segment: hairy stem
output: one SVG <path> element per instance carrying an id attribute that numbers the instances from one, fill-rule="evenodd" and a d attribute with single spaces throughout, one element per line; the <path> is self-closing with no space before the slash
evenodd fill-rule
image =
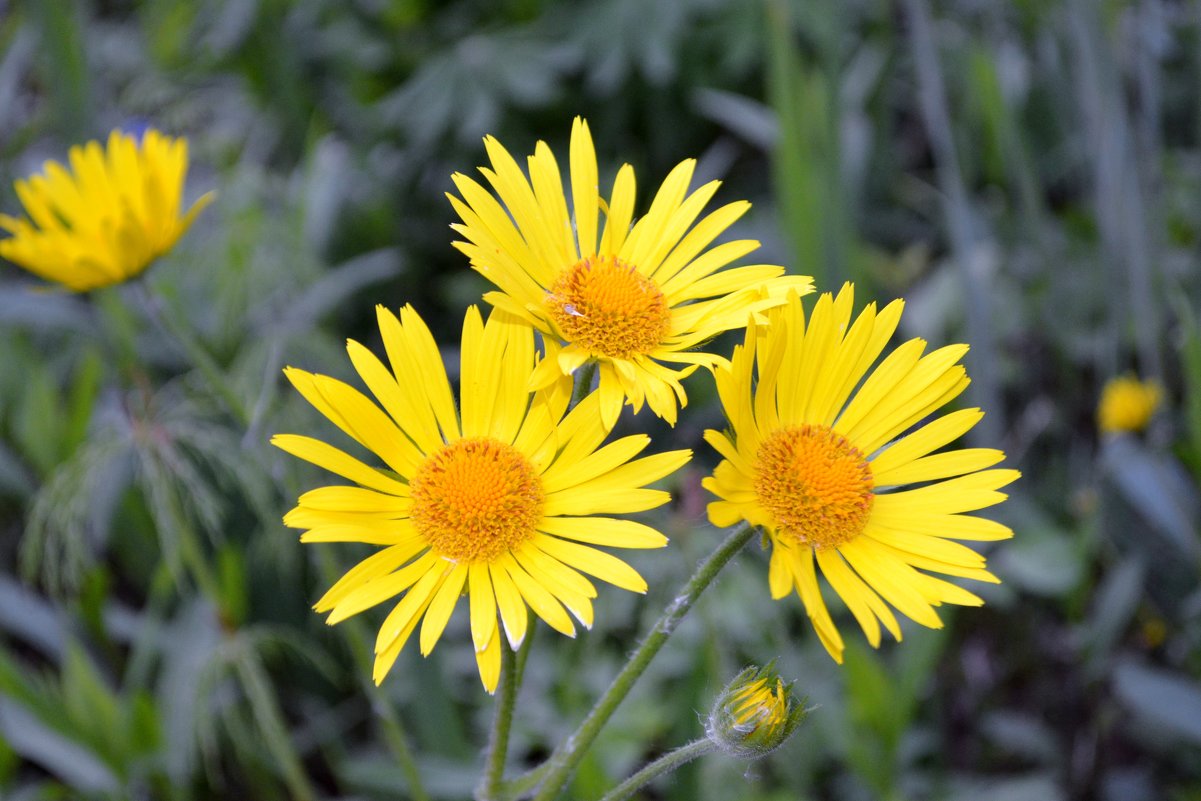
<path id="1" fill-rule="evenodd" d="M 501 650 L 501 669 L 494 716 L 487 752 L 484 774 L 476 793 L 477 801 L 493 801 L 497 796 L 497 789 L 503 777 L 507 755 L 509 734 L 511 727 L 514 706 L 517 693 L 516 656 L 507 642 L 502 639 Z"/>
<path id="2" fill-rule="evenodd" d="M 647 784 L 660 776 L 670 773 L 687 763 L 699 757 L 713 752 L 717 748 L 709 738 L 701 738 L 671 751 L 656 759 L 628 778 L 604 796 L 600 801 L 622 801 Z"/>
<path id="3" fill-rule="evenodd" d="M 605 724 L 697 599 L 712 582 L 718 573 L 753 536 L 756 530 L 748 524 L 734 532 L 703 562 L 670 604 L 624 667 L 573 734 L 560 744 L 548 760 L 551 767 L 535 799 L 539 801 L 552 801 L 559 793 Z"/>
<path id="4" fill-rule="evenodd" d="M 520 688 L 534 633 L 534 626 L 527 626 L 527 634 L 516 653 L 511 650 L 507 641 L 502 639 L 501 652 L 502 656 L 501 669 L 495 712 L 486 758 L 484 774 L 476 791 L 477 801 L 496 801 L 507 796 L 503 781 L 514 706 Z"/>

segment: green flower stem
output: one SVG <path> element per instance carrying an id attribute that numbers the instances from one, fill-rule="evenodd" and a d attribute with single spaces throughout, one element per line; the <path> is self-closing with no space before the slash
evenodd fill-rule
<path id="1" fill-rule="evenodd" d="M 89 293 L 87 297 L 101 333 L 103 341 L 120 373 L 133 387 L 145 389 L 149 386 L 141 367 L 134 343 L 134 332 L 136 327 L 129 310 L 117 293 L 117 288 L 106 288 Z"/>
<path id="2" fill-rule="evenodd" d="M 515 702 L 521 683 L 533 636 L 533 626 L 529 625 L 524 639 L 517 652 L 512 651 L 506 639 L 501 642 L 501 670 L 493 724 L 488 747 L 484 774 L 475 794 L 478 801 L 494 801 L 501 797 L 501 788 L 508 751 L 508 744 Z M 498 635 L 503 637 L 503 633 L 498 631 Z"/>
<path id="3" fill-rule="evenodd" d="M 604 796 L 600 801 L 622 801 L 653 780 L 661 776 L 672 772 L 690 761 L 715 751 L 718 747 L 708 738 L 701 738 L 671 751 L 663 755 L 628 778 Z"/>
<path id="4" fill-rule="evenodd" d="M 416 761 L 409 744 L 409 737 L 385 690 L 370 679 L 372 664 L 367 628 L 360 618 L 351 618 L 342 624 L 343 630 L 347 633 L 350 650 L 359 674 L 365 677 L 363 685 L 372 707 L 380 722 L 385 741 L 399 764 L 408 786 L 408 791 L 413 801 L 430 801 L 430 795 L 424 787 Z M 339 571 L 329 550 L 321 550 L 320 567 L 326 583 L 332 583 L 338 577 Z"/>
<path id="5" fill-rule="evenodd" d="M 508 800 L 525 798 L 531 795 L 539 786 L 551 768 L 549 761 L 542 764 L 513 779 L 500 783 L 498 797 Z"/>
<path id="6" fill-rule="evenodd" d="M 576 730 L 555 749 L 548 761 L 551 768 L 536 797 L 535 801 L 552 801 L 559 793 L 605 724 L 697 599 L 712 582 L 718 573 L 754 535 L 756 529 L 748 524 L 734 532 L 703 562 L 670 604 L 622 670 Z"/>
<path id="7" fill-rule="evenodd" d="M 182 321 L 179 314 L 168 308 L 162 298 L 152 290 L 147 281 L 137 280 L 129 283 L 140 296 L 143 306 L 155 324 L 163 330 L 179 344 L 192 362 L 200 371 L 234 416 L 244 426 L 249 424 L 249 414 L 242 400 L 230 385 L 224 373 L 214 359 Z"/>
<path id="8" fill-rule="evenodd" d="M 494 801 L 497 788 L 503 776 L 507 753 L 508 741 L 516 695 L 515 679 L 516 665 L 516 655 L 507 642 L 501 641 L 501 663 L 498 694 L 496 700 L 495 712 L 487 752 L 484 775 L 476 793 L 477 801 Z"/>

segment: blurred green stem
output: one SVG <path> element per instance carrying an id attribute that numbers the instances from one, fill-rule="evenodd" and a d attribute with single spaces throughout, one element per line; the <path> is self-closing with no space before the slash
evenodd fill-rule
<path id="1" fill-rule="evenodd" d="M 183 322 L 181 316 L 176 310 L 167 308 L 164 299 L 150 287 L 146 279 L 129 282 L 134 291 L 139 295 L 143 306 L 154 323 L 177 342 L 189 358 L 205 377 L 213 390 L 221 397 L 228 409 L 243 426 L 249 425 L 249 414 L 242 401 L 230 385 L 224 373 L 213 358 Z"/>
<path id="2" fill-rule="evenodd" d="M 407 733 L 387 695 L 386 691 L 368 678 L 363 684 L 372 708 L 379 720 L 386 741 L 404 774 L 412 801 L 430 801 L 430 797 L 423 784 L 418 767 L 410 746 Z M 370 677 L 372 668 L 365 625 L 361 619 L 353 618 L 343 622 L 343 629 L 347 634 L 350 650 L 360 675 Z M 332 583 L 337 577 L 339 572 L 329 551 L 321 550 L 321 570 L 326 583 Z"/>
<path id="3" fill-rule="evenodd" d="M 699 739 L 666 753 L 628 778 L 603 797 L 600 801 L 622 801 L 658 777 L 672 772 L 690 761 L 713 752 L 717 747 L 708 737 Z"/>
<path id="4" fill-rule="evenodd" d="M 556 798 L 574 770 L 611 716 L 695 602 L 723 568 L 755 534 L 755 529 L 748 524 L 735 531 L 705 560 L 671 602 L 622 670 L 576 730 L 557 747 L 548 760 L 551 767 L 536 797 L 536 801 L 551 801 Z"/>
<path id="5" fill-rule="evenodd" d="M 106 346 L 120 373 L 134 386 L 145 386 L 147 382 L 138 357 L 134 341 L 135 325 L 130 312 L 119 296 L 117 288 L 105 288 L 90 293 L 86 296 L 90 302 Z"/>

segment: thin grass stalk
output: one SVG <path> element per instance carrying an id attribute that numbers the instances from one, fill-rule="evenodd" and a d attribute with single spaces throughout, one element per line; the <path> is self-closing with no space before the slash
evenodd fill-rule
<path id="1" fill-rule="evenodd" d="M 253 655 L 246 653 L 235 660 L 235 669 L 251 706 L 254 717 L 264 737 L 267 748 L 279 763 L 279 767 L 292 798 L 296 801 L 316 801 L 316 793 L 305 771 L 297 753 L 269 679 L 261 664 Z"/>
<path id="2" fill-rule="evenodd" d="M 773 180 L 781 226 L 792 248 L 794 262 L 797 269 L 813 276 L 816 285 L 822 287 L 830 283 L 829 268 L 823 253 L 821 208 L 818 204 L 816 160 L 810 146 L 804 100 L 812 94 L 806 92 L 806 78 L 792 33 L 791 15 L 782 0 L 766 0 L 764 7 L 768 33 L 767 62 L 767 96 L 776 114 L 778 134 L 772 155 Z"/>
<path id="3" fill-rule="evenodd" d="M 1001 44 L 1006 38 L 1006 15 L 1008 10 L 1000 4 L 993 4 L 988 7 L 985 29 L 985 39 L 980 48 L 982 57 L 987 59 L 989 90 L 998 105 L 999 136 L 1008 179 L 1016 194 L 1025 231 L 1041 242 L 1043 238 L 1043 220 L 1046 210 L 1041 193 L 1038 177 L 1020 115 L 1006 92 L 1001 80 L 1001 66 L 1003 55 Z"/>
<path id="4" fill-rule="evenodd" d="M 943 74 L 939 59 L 928 0 L 904 0 L 910 44 L 917 74 L 919 106 L 936 166 L 937 180 L 942 197 L 943 214 L 951 246 L 951 253 L 964 289 L 967 333 L 974 352 L 967 358 L 977 366 L 971 373 L 974 382 L 968 391 L 973 394 L 975 404 L 987 410 L 988 414 L 969 436 L 977 442 L 997 442 L 1005 427 L 998 380 L 998 362 L 993 330 L 989 288 L 984 277 L 974 268 L 974 216 L 961 172 L 954 142 Z"/>
<path id="5" fill-rule="evenodd" d="M 1070 0 L 1069 21 L 1078 70 L 1078 86 L 1091 158 L 1097 219 L 1110 286 L 1127 286 L 1127 292 L 1108 292 L 1110 323 L 1106 331 L 1105 367 L 1112 376 L 1123 369 L 1121 331 L 1133 330 L 1143 376 L 1162 378 L 1159 342 L 1161 327 L 1159 312 L 1153 301 L 1152 261 L 1144 190 L 1134 155 L 1129 119 L 1125 108 L 1121 76 L 1113 63 L 1102 56 L 1109 51 L 1095 6 L 1088 0 Z"/>

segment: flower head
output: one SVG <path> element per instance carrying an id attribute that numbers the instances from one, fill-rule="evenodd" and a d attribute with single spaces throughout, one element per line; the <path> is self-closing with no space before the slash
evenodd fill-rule
<path id="1" fill-rule="evenodd" d="M 285 373 L 302 395 L 355 441 L 378 456 L 386 467 L 376 468 L 322 441 L 299 435 L 276 435 L 271 442 L 280 448 L 350 480 L 354 486 L 326 486 L 303 494 L 283 522 L 304 530 L 302 542 L 362 542 L 382 547 L 336 582 L 315 605 L 332 624 L 400 595 L 378 632 L 373 680 L 379 684 L 420 622 L 419 644 L 423 656 L 433 650 L 463 593 L 469 596 L 470 626 L 482 683 L 492 693 L 499 679 L 502 627 L 511 647 L 518 648 L 527 633 L 527 607 L 558 632 L 574 637 L 573 618 L 590 628 L 596 590 L 584 573 L 630 591 L 645 592 L 647 583 L 625 562 L 595 547 L 656 548 L 666 544 L 666 537 L 639 522 L 605 516 L 643 511 L 667 502 L 667 492 L 644 488 L 689 461 L 689 451 L 675 451 L 633 459 L 650 441 L 645 435 L 630 436 L 600 447 L 608 432 L 601 424 L 596 392 L 567 412 L 572 381 L 565 377 L 533 393 L 527 388 L 537 360 L 532 329 L 503 311 L 493 312 L 485 325 L 477 308 L 469 308 L 463 327 L 458 411 L 436 344 L 417 312 L 406 306 L 398 317 L 379 307 L 378 321 L 391 370 L 361 344 L 348 342 L 351 362 L 380 405 L 341 381 L 291 368 Z M 545 358 L 557 355 L 553 343 Z"/>
<path id="2" fill-rule="evenodd" d="M 1110 380 L 1103 388 L 1097 411 L 1098 428 L 1104 433 L 1135 432 L 1144 430 L 1161 402 L 1162 390 L 1158 384 L 1150 381 L 1144 382 L 1132 376 L 1124 376 Z"/>
<path id="3" fill-rule="evenodd" d="M 181 198 L 188 164 L 187 141 L 166 136 L 151 128 L 139 139 L 115 129 L 110 135 L 105 149 L 96 140 L 69 150 L 69 170 L 55 161 L 45 162 L 44 173 L 14 183 L 29 220 L 0 215 L 0 227 L 13 235 L 0 241 L 0 256 L 47 280 L 79 293 L 119 283 L 141 274 L 153 260 L 169 251 L 190 226 L 196 215 L 214 198 L 213 192 L 204 195 L 181 217 Z"/>
<path id="4" fill-rule="evenodd" d="M 774 669 L 774 664 L 762 668 L 751 666 L 746 668 L 733 679 L 716 699 L 705 728 L 710 739 L 728 754 L 737 758 L 752 759 L 761 757 L 782 745 L 792 734 L 807 714 L 803 699 L 799 701 L 792 693 L 792 683 L 786 684 Z"/>
<path id="5" fill-rule="evenodd" d="M 836 298 L 822 294 L 807 324 L 799 297 L 771 312 L 768 326 L 751 325 L 728 370 L 716 371 L 718 389 L 731 427 L 728 433 L 707 430 L 705 438 L 724 458 L 703 485 L 720 498 L 708 506 L 710 521 L 722 527 L 744 520 L 764 529 L 772 545 L 768 586 L 777 599 L 796 589 L 825 648 L 841 663 L 844 642 L 826 607 L 817 580 L 818 567 L 857 620 L 873 646 L 880 644 L 880 623 L 899 641 L 902 633 L 890 606 L 925 626 L 942 627 L 934 608 L 942 603 L 981 605 L 981 598 L 930 572 L 996 583 L 980 554 L 954 540 L 997 540 L 1012 537 L 1012 530 L 994 521 L 964 514 L 999 503 L 1008 496 L 997 490 L 1019 477 L 1017 470 L 986 469 L 1005 458 L 999 449 L 972 448 L 933 453 L 971 429 L 984 415 L 978 408 L 951 412 L 901 436 L 960 394 L 970 382 L 960 361 L 968 347 L 954 344 L 923 355 L 927 343 L 917 338 L 900 345 L 864 378 L 897 327 L 903 304 L 898 300 L 878 312 L 871 303 L 851 325 L 853 290 L 848 283 Z"/>
<path id="6" fill-rule="evenodd" d="M 529 162 L 529 179 L 511 155 L 491 136 L 484 140 L 492 167 L 480 169 L 496 196 L 464 174 L 452 176 L 462 198 L 448 196 L 463 222 L 452 226 L 466 240 L 454 244 L 470 258 L 472 266 L 501 290 L 484 295 L 488 303 L 516 314 L 547 335 L 566 344 L 554 360 L 545 360 L 535 375 L 533 388 L 544 386 L 591 360 L 598 363 L 602 415 L 611 427 L 627 398 L 637 412 L 645 402 L 654 413 L 673 424 L 687 398 L 680 381 L 698 367 L 724 364 L 722 357 L 692 350 L 719 333 L 746 325 L 748 315 L 782 303 L 788 291 L 812 292 L 809 277 L 785 276 L 782 266 L 758 265 L 721 269 L 759 247 L 755 240 L 736 240 L 710 248 L 711 243 L 745 213 L 751 205 L 741 201 L 725 205 L 696 221 L 721 183 L 715 180 L 688 194 L 695 160 L 682 161 L 665 179 L 645 215 L 633 223 L 636 178 L 628 163 L 619 169 L 608 202 L 599 196 L 597 158 L 587 124 L 577 117 L 571 134 L 569 182 L 572 200 L 570 213 L 558 164 L 545 142 L 538 142 Z"/>

